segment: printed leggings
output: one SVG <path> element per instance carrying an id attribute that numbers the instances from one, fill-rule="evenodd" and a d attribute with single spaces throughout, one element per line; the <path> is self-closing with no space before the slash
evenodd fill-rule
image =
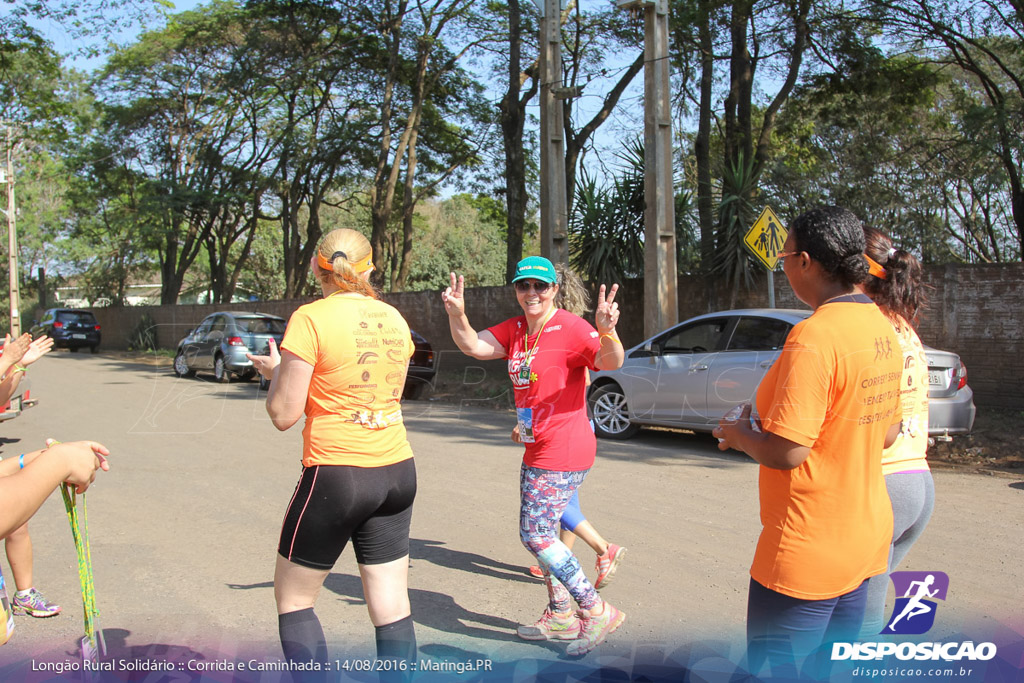
<path id="1" fill-rule="evenodd" d="M 571 608 L 570 595 L 582 609 L 588 610 L 600 604 L 599 596 L 584 574 L 577 557 L 558 539 L 559 522 L 570 500 L 590 470 L 571 472 L 554 471 L 528 467 L 524 464 L 521 469 L 521 493 L 520 536 L 525 547 L 534 554 L 545 571 L 545 580 L 549 593 L 549 605 L 552 610 L 564 613 Z"/>

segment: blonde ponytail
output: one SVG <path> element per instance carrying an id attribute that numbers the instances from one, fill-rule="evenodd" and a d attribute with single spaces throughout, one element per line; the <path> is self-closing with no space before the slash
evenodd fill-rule
<path id="1" fill-rule="evenodd" d="M 378 298 L 377 290 L 361 275 L 367 271 L 373 269 L 371 245 L 364 235 L 354 230 L 343 228 L 331 231 L 324 236 L 318 248 L 316 257 L 320 272 L 320 279 L 325 284 L 332 284 L 344 292 L 356 292 L 372 298 Z"/>

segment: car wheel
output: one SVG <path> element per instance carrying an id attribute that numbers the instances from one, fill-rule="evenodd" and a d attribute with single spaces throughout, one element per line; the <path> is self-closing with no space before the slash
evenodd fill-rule
<path id="1" fill-rule="evenodd" d="M 92 345 L 94 346 L 90 346 L 90 354 L 94 354 L 98 353 L 98 346 L 96 345 Z"/>
<path id="2" fill-rule="evenodd" d="M 246 381 L 250 381 L 256 377 L 257 373 L 255 369 L 250 369 L 243 372 L 240 376 L 242 380 Z"/>
<path id="3" fill-rule="evenodd" d="M 183 350 L 179 350 L 176 355 L 173 362 L 173 369 L 175 374 L 179 377 L 189 377 L 194 376 L 195 370 L 189 368 Z"/>
<path id="4" fill-rule="evenodd" d="M 602 438 L 621 440 L 630 438 L 641 428 L 637 425 L 632 424 L 628 418 L 628 410 L 625 396 L 621 388 L 615 384 L 610 384 L 595 388 L 588 398 L 593 416 L 596 435 Z"/>
<path id="5" fill-rule="evenodd" d="M 226 383 L 230 382 L 230 373 L 226 367 L 223 356 L 219 355 L 215 358 L 214 365 L 214 376 L 216 381 L 220 383 Z"/>
<path id="6" fill-rule="evenodd" d="M 270 386 L 270 380 L 267 379 L 260 375 L 259 380 L 259 389 L 262 391 L 268 391 Z"/>

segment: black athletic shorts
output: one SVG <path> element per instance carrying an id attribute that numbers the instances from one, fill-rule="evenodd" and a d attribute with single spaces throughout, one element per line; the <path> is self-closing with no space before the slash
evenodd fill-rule
<path id="1" fill-rule="evenodd" d="M 278 551 L 280 555 L 294 563 L 314 569 L 331 569 L 351 538 L 358 564 L 380 564 L 396 560 L 409 554 L 409 536 L 413 502 L 416 494 L 416 472 L 413 458 L 392 465 L 374 468 L 322 465 L 304 468 L 286 513 L 282 528 Z"/>

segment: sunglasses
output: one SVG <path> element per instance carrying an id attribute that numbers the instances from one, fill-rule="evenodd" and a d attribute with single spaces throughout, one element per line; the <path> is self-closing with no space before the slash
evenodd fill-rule
<path id="1" fill-rule="evenodd" d="M 777 259 L 783 259 L 791 255 L 795 255 L 801 253 L 798 251 L 780 251 L 776 256 Z"/>
<path id="2" fill-rule="evenodd" d="M 522 280 L 512 283 L 517 291 L 523 293 L 531 292 L 531 290 L 539 294 L 546 292 L 551 287 L 553 283 L 539 281 Z"/>

